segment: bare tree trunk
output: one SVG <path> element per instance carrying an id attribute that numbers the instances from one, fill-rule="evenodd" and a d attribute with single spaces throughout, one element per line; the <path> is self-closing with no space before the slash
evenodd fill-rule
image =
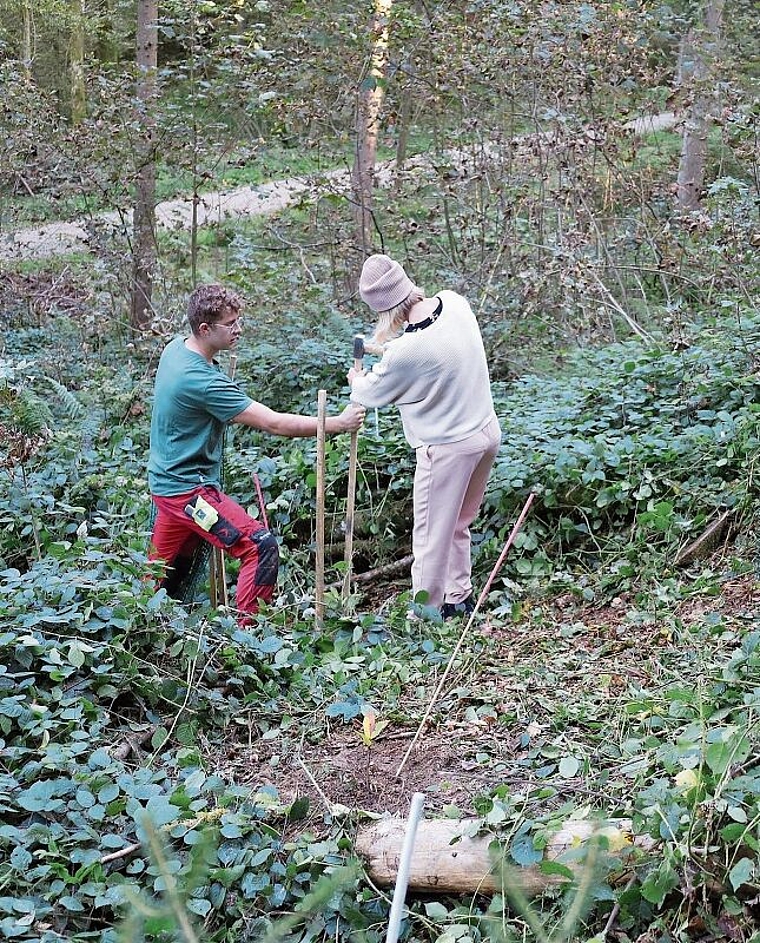
<path id="1" fill-rule="evenodd" d="M 87 107 L 84 69 L 85 51 L 85 30 L 86 0 L 72 0 L 72 29 L 70 43 L 70 77 L 71 99 L 71 118 L 73 126 L 80 124 L 85 120 Z"/>
<path id="2" fill-rule="evenodd" d="M 355 202 L 354 211 L 357 244 L 365 256 L 371 252 L 373 223 L 372 216 L 372 195 L 380 116 L 386 82 L 388 54 L 388 22 L 393 0 L 374 0 L 374 11 L 371 23 L 372 47 L 368 72 L 359 89 L 356 124 L 356 151 L 352 177 Z"/>
<path id="3" fill-rule="evenodd" d="M 31 79 L 32 65 L 34 53 L 32 8 L 30 0 L 22 0 L 21 7 L 22 31 L 22 60 L 27 79 Z"/>
<path id="4" fill-rule="evenodd" d="M 155 120 L 154 109 L 156 96 L 158 0 L 137 0 L 137 35 L 136 44 L 138 75 L 137 97 L 139 105 L 138 123 L 143 132 L 136 148 L 138 164 L 135 189 L 135 202 L 133 224 L 133 276 L 130 323 L 133 330 L 142 332 L 150 323 L 152 311 L 152 283 L 157 254 L 155 231 L 156 175 L 155 158 Z"/>
<path id="5" fill-rule="evenodd" d="M 201 182 L 198 157 L 199 153 L 199 106 L 197 94 L 196 69 L 197 23 L 196 8 L 194 4 L 191 17 L 190 65 L 189 69 L 192 133 L 192 178 L 193 182 L 191 228 L 190 238 L 191 284 L 194 289 L 197 284 L 198 243 L 198 207 L 201 199 L 199 189 Z"/>
<path id="6" fill-rule="evenodd" d="M 411 80 L 415 74 L 415 64 L 410 56 L 406 69 L 406 83 L 403 91 L 398 126 L 398 133 L 396 153 L 396 170 L 402 169 L 406 159 L 407 148 L 412 116 L 412 101 L 413 101 Z"/>
<path id="7" fill-rule="evenodd" d="M 682 92 L 688 103 L 685 109 L 682 145 L 677 178 L 676 193 L 677 207 L 684 212 L 696 211 L 700 208 L 707 158 L 711 106 L 715 99 L 710 66 L 718 59 L 724 0 L 707 0 L 703 28 L 691 28 L 683 39 L 679 57 L 679 68 Z"/>

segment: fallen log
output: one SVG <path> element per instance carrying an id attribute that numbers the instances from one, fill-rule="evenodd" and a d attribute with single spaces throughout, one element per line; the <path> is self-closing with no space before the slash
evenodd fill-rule
<path id="1" fill-rule="evenodd" d="M 674 562 L 676 566 L 685 566 L 705 557 L 713 551 L 721 540 L 729 538 L 731 519 L 735 512 L 735 508 L 730 508 L 725 511 L 703 531 L 699 537 L 689 543 L 678 552 Z"/>
<path id="2" fill-rule="evenodd" d="M 371 581 L 375 579 L 393 575 L 406 569 L 410 566 L 413 561 L 413 555 L 408 555 L 400 559 L 376 568 L 354 574 L 352 578 L 354 583 L 362 583 Z M 342 580 L 339 582 L 332 583 L 325 587 L 329 589 L 342 587 Z"/>
<path id="3" fill-rule="evenodd" d="M 421 821 L 417 828 L 415 845 L 410 865 L 408 886 L 410 891 L 462 894 L 478 893 L 485 894 L 503 893 L 511 884 L 528 897 L 538 896 L 550 886 L 568 881 L 562 874 L 545 874 L 536 866 L 503 865 L 499 855 L 492 852 L 493 835 L 470 836 L 474 827 L 474 821 L 435 819 Z M 577 855 L 577 850 L 596 835 L 607 839 L 607 853 L 619 857 L 622 865 L 633 849 L 650 850 L 654 843 L 648 836 L 630 836 L 631 822 L 626 819 L 598 821 L 580 819 L 567 821 L 550 839 L 544 853 L 545 860 L 560 862 L 576 872 L 583 867 L 583 855 Z M 386 818 L 360 829 L 354 844 L 357 854 L 364 859 L 370 879 L 380 887 L 393 886 L 397 874 L 406 824 L 404 819 Z"/>

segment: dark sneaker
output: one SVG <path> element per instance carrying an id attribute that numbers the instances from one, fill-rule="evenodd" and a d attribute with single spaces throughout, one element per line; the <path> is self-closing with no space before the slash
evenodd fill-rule
<path id="1" fill-rule="evenodd" d="M 468 616 L 475 610 L 475 601 L 472 592 L 467 598 L 457 603 L 444 603 L 441 608 L 441 615 L 444 620 L 464 616 Z"/>

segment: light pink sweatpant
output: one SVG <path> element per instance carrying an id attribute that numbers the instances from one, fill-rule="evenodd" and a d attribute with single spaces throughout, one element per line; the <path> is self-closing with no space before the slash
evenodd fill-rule
<path id="1" fill-rule="evenodd" d="M 464 440 L 448 444 L 422 446 L 417 448 L 413 498 L 414 508 L 412 584 L 413 596 L 424 589 L 428 594 L 427 605 L 440 607 L 443 602 L 457 603 L 468 597 L 472 591 L 470 527 L 481 505 L 490 472 L 501 442 L 501 432 L 498 421 L 494 419 L 479 432 Z"/>

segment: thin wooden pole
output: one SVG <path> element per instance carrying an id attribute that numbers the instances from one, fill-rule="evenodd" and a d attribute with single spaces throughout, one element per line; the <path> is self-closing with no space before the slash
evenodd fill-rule
<path id="1" fill-rule="evenodd" d="M 350 597 L 352 576 L 356 481 L 358 458 L 358 430 L 351 433 L 350 442 L 348 481 L 345 527 L 345 551 L 344 556 L 345 568 L 342 592 L 343 603 Z M 354 369 L 358 371 L 363 369 L 364 339 L 362 335 L 356 335 L 353 344 Z"/>
<path id="2" fill-rule="evenodd" d="M 415 734 L 396 771 L 396 777 L 399 776 L 427 722 L 448 677 L 450 670 L 476 615 L 504 561 L 504 560 L 520 529 L 535 497 L 535 493 L 531 491 L 503 549 L 486 583 L 450 657 L 442 676 L 434 692 L 421 722 Z"/>
<path id="3" fill-rule="evenodd" d="M 209 594 L 212 607 L 217 608 L 221 597 L 221 603 L 224 608 L 229 608 L 229 598 L 226 577 L 226 566 L 224 550 L 214 547 L 211 555 L 209 578 Z M 234 379 L 237 362 L 237 355 L 234 351 L 230 353 L 228 372 L 230 379 Z"/>
<path id="4" fill-rule="evenodd" d="M 259 504 L 263 524 L 266 529 L 269 529 L 269 525 L 264 498 L 258 474 L 254 472 L 253 476 Z"/>
<path id="5" fill-rule="evenodd" d="M 209 597 L 212 607 L 216 610 L 220 599 L 225 609 L 229 609 L 230 599 L 227 589 L 227 575 L 224 557 L 224 551 L 215 546 L 211 553 L 211 561 L 209 565 L 208 581 Z M 230 361 L 227 374 L 231 380 L 235 380 L 235 371 L 237 367 L 237 354 L 233 352 L 230 356 Z"/>
<path id="6" fill-rule="evenodd" d="M 321 629 L 324 619 L 325 546 L 325 435 L 326 413 L 326 390 L 319 390 L 318 395 L 317 434 L 316 500 L 316 568 L 315 591 L 315 611 L 317 628 Z"/>

